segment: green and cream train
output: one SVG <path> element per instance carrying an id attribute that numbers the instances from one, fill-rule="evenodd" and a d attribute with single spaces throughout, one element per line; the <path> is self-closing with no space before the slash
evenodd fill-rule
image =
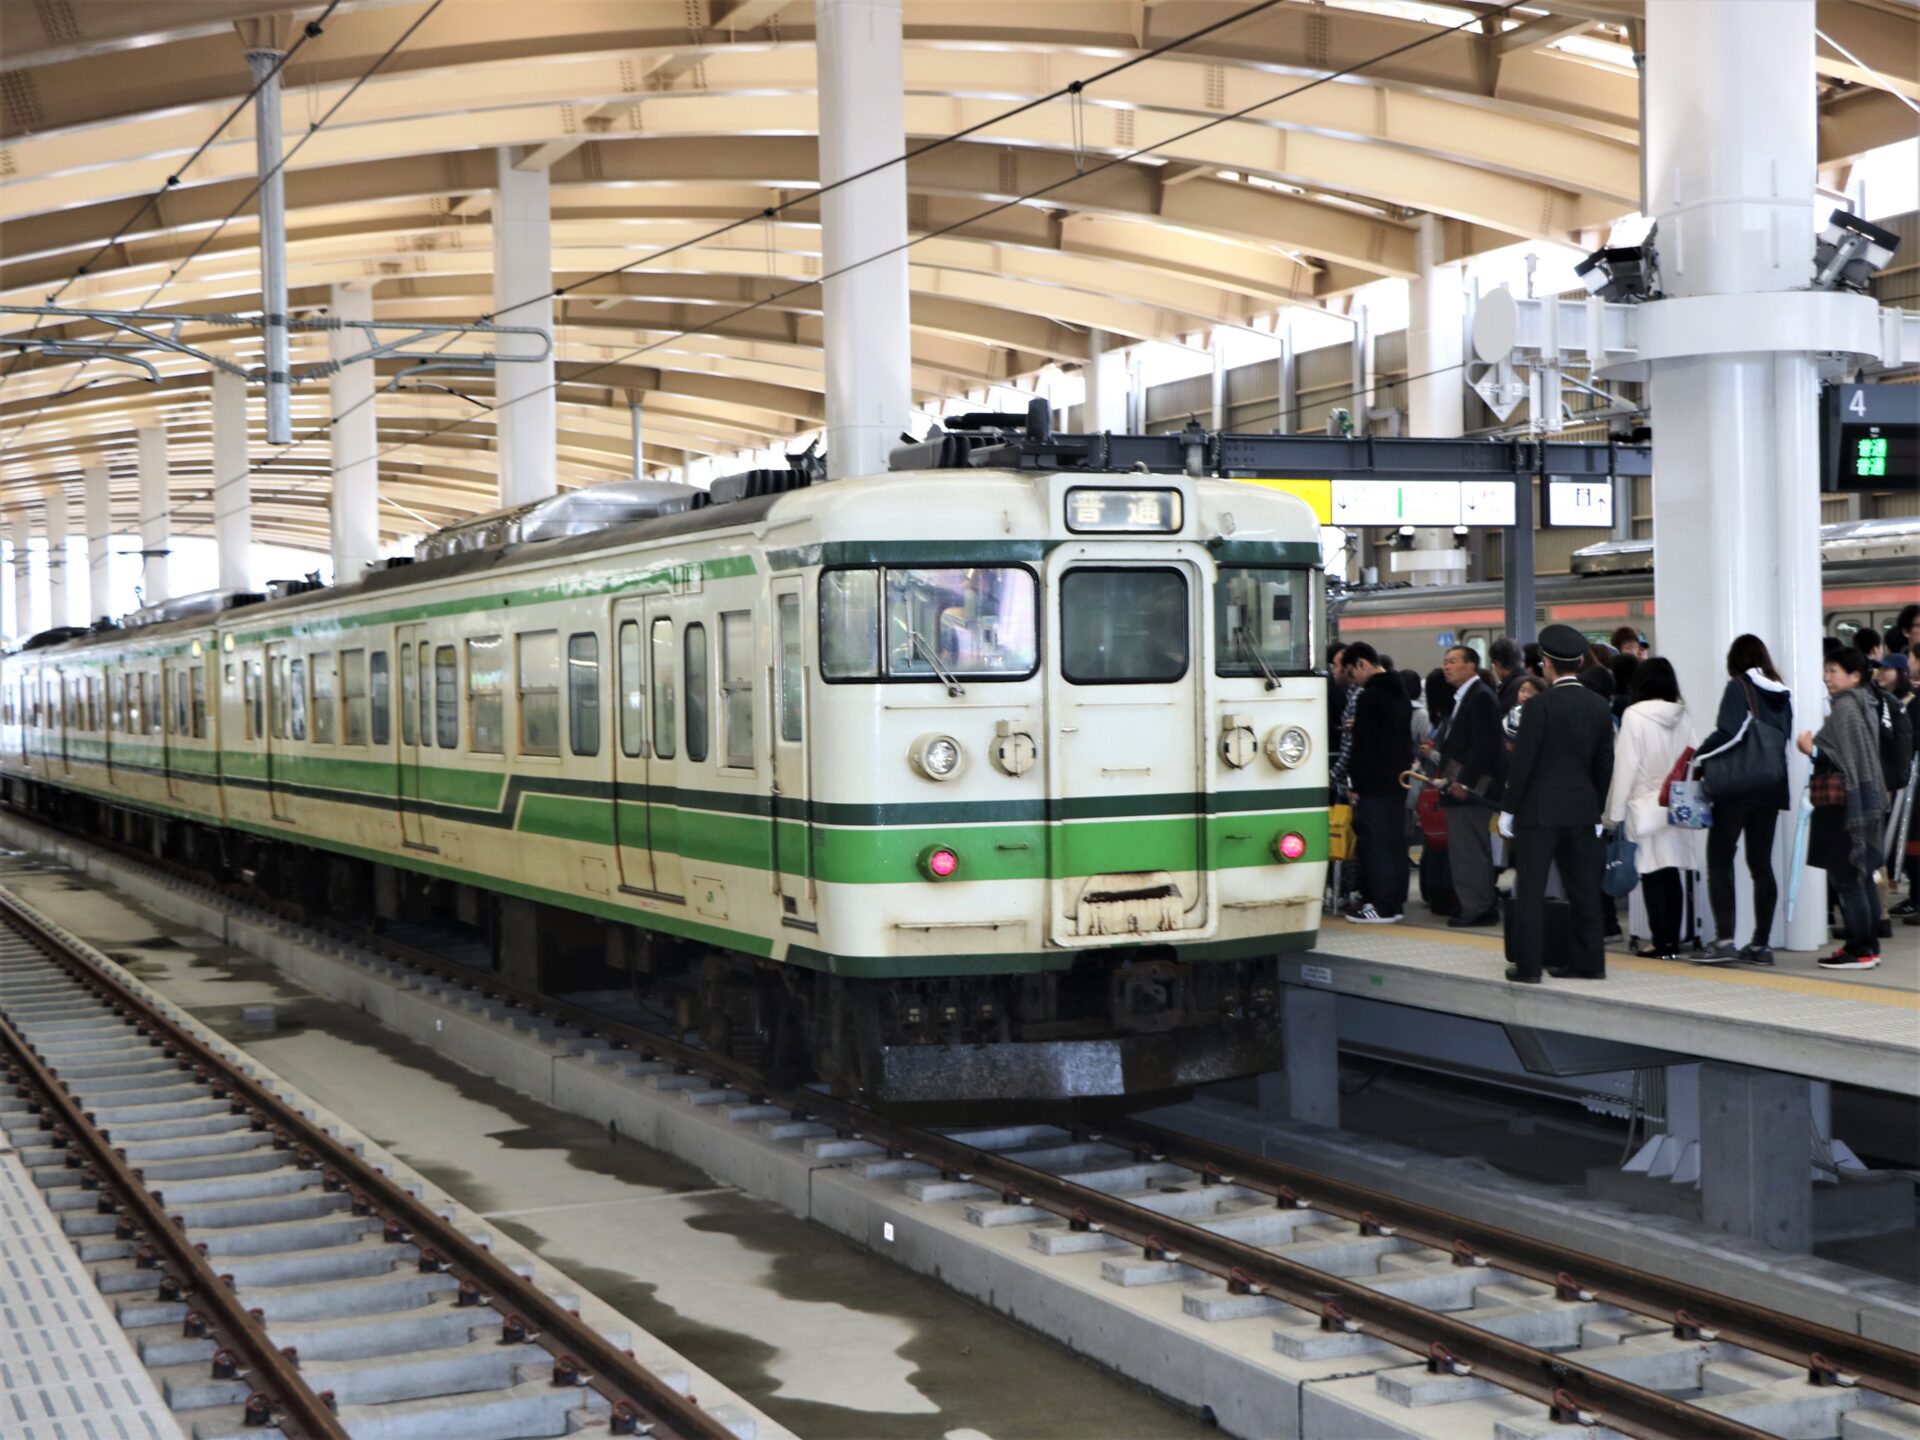
<path id="1" fill-rule="evenodd" d="M 488 938 L 499 970 L 556 991 L 593 988 L 623 970 L 664 1018 L 733 1053 L 881 1100 L 1107 1095 L 1172 1087 L 1270 1068 L 1279 1053 L 1277 955 L 1314 942 L 1327 848 L 1323 584 L 1315 518 L 1300 501 L 1253 485 L 1176 475 L 1012 468 L 930 469 L 817 484 L 802 467 L 721 481 L 710 496 L 661 485 L 599 487 L 432 537 L 419 558 L 346 585 L 85 632 L 48 632 L 0 662 L 0 766 L 7 801 L 331 912 L 391 921 L 462 922 Z"/>

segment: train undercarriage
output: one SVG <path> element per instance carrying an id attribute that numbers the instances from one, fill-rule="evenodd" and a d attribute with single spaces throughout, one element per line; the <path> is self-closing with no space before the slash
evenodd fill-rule
<path id="1" fill-rule="evenodd" d="M 883 1104 L 1089 1098 L 1166 1092 L 1273 1069 L 1282 1058 L 1277 956 L 1197 964 L 1178 960 L 1170 946 L 1083 951 L 1067 969 L 1002 974 L 876 979 L 847 977 L 722 950 L 648 929 L 374 861 L 178 819 L 17 778 L 5 782 L 7 807 L 339 925 L 349 916 L 377 932 L 416 926 L 460 941 L 504 979 L 554 994 L 626 989 L 661 1026 L 762 1070 L 773 1084 L 822 1080 L 836 1092 Z"/>

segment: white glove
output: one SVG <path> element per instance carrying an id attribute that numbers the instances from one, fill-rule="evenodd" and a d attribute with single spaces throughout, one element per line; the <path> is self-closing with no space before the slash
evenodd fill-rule
<path id="1" fill-rule="evenodd" d="M 1509 812 L 1501 812 L 1498 818 L 1498 832 L 1502 837 L 1510 839 L 1514 838 L 1514 815 Z"/>
<path id="2" fill-rule="evenodd" d="M 1603 834 L 1604 830 L 1604 826 L 1601 824 L 1595 824 L 1594 829 L 1596 838 L 1600 838 Z"/>

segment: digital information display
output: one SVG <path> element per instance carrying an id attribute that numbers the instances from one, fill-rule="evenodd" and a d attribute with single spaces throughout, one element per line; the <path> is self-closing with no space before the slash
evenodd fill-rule
<path id="1" fill-rule="evenodd" d="M 1920 425 L 1843 425 L 1841 432 L 1840 458 L 1841 462 L 1840 487 L 1844 489 L 1875 490 L 1913 489 L 1920 481 L 1920 455 Z"/>
<path id="2" fill-rule="evenodd" d="M 1183 524 L 1182 494 L 1176 489 L 1120 489 L 1076 487 L 1068 490 L 1066 498 L 1066 520 L 1068 529 L 1074 533 L 1176 533 Z"/>
<path id="3" fill-rule="evenodd" d="M 1861 384 L 1829 386 L 1825 393 L 1821 416 L 1823 459 L 1822 488 L 1828 491 L 1879 492 L 1920 489 L 1920 385 Z"/>
<path id="4" fill-rule="evenodd" d="M 1551 527 L 1610 528 L 1614 522 L 1613 487 L 1609 481 L 1564 481 L 1550 480 L 1547 486 L 1547 525 Z"/>

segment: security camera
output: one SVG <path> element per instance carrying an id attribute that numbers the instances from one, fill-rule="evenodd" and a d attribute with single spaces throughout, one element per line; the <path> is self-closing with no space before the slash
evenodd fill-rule
<path id="1" fill-rule="evenodd" d="M 1886 267 L 1901 243 L 1898 236 L 1848 212 L 1834 209 L 1816 245 L 1814 256 L 1815 272 L 1812 288 L 1818 290 L 1842 289 L 1865 294 L 1874 275 Z"/>

